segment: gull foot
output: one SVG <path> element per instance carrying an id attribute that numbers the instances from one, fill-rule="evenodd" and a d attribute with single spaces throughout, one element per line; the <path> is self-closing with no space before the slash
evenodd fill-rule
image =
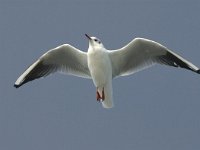
<path id="1" fill-rule="evenodd" d="M 97 101 L 99 101 L 100 103 L 101 97 L 99 93 L 97 89 L 96 96 Z"/>
<path id="2" fill-rule="evenodd" d="M 106 99 L 105 98 L 104 88 L 103 87 L 102 94 L 102 98 L 98 91 L 98 89 L 97 87 L 96 96 L 97 101 L 102 102 Z"/>

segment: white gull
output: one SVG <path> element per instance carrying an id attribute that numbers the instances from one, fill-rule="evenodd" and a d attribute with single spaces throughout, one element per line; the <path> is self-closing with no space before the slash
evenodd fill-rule
<path id="1" fill-rule="evenodd" d="M 96 99 L 101 102 L 104 108 L 113 108 L 112 80 L 119 76 L 131 75 L 132 74 L 147 68 L 155 64 L 162 64 L 171 66 L 184 68 L 200 74 L 200 69 L 190 62 L 170 50 L 164 46 L 154 41 L 142 38 L 136 38 L 122 48 L 115 50 L 107 50 L 99 39 L 95 37 L 90 37 L 89 35 L 85 34 L 89 41 L 89 47 L 87 53 L 80 50 L 68 44 L 64 44 L 55 48 L 50 50 L 44 54 L 25 71 L 17 80 L 14 85 L 17 88 L 26 83 L 35 79 L 46 76 L 57 71 L 76 76 L 86 78 L 92 79 L 97 91 L 96 94 Z"/>

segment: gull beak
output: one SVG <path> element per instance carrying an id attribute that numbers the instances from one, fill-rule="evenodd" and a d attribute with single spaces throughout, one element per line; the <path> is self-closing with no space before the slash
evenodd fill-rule
<path id="1" fill-rule="evenodd" d="M 91 40 L 91 37 L 87 34 L 85 34 L 86 37 L 90 40 Z"/>

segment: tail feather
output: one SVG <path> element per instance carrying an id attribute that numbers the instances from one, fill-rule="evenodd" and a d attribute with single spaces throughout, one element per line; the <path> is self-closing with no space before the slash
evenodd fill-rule
<path id="1" fill-rule="evenodd" d="M 112 83 L 109 83 L 105 85 L 104 89 L 105 97 L 104 101 L 102 101 L 102 106 L 105 108 L 112 108 L 114 106 L 113 101 L 113 96 Z"/>

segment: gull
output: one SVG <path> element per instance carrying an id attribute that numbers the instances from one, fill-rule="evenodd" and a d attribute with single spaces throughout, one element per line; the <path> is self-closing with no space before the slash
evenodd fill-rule
<path id="1" fill-rule="evenodd" d="M 104 108 L 113 108 L 113 99 L 112 80 L 117 77 L 122 76 L 130 75 L 150 67 L 156 64 L 161 64 L 175 67 L 179 67 L 187 69 L 200 74 L 200 69 L 196 66 L 187 60 L 183 58 L 179 55 L 170 50 L 166 47 L 154 41 L 148 39 L 140 38 L 136 38 L 122 48 L 114 50 L 107 50 L 99 39 L 95 37 L 92 37 L 87 34 L 85 34 L 89 41 L 89 47 L 87 52 L 84 52 L 68 44 L 64 44 L 48 51 L 44 54 L 35 62 L 31 65 L 25 71 L 16 81 L 14 85 L 17 88 L 28 82 L 41 77 L 46 77 L 46 76 L 55 72 L 60 72 L 76 76 L 85 78 L 92 79 L 94 84 L 96 88 L 96 97 L 97 101 L 101 102 Z"/>

